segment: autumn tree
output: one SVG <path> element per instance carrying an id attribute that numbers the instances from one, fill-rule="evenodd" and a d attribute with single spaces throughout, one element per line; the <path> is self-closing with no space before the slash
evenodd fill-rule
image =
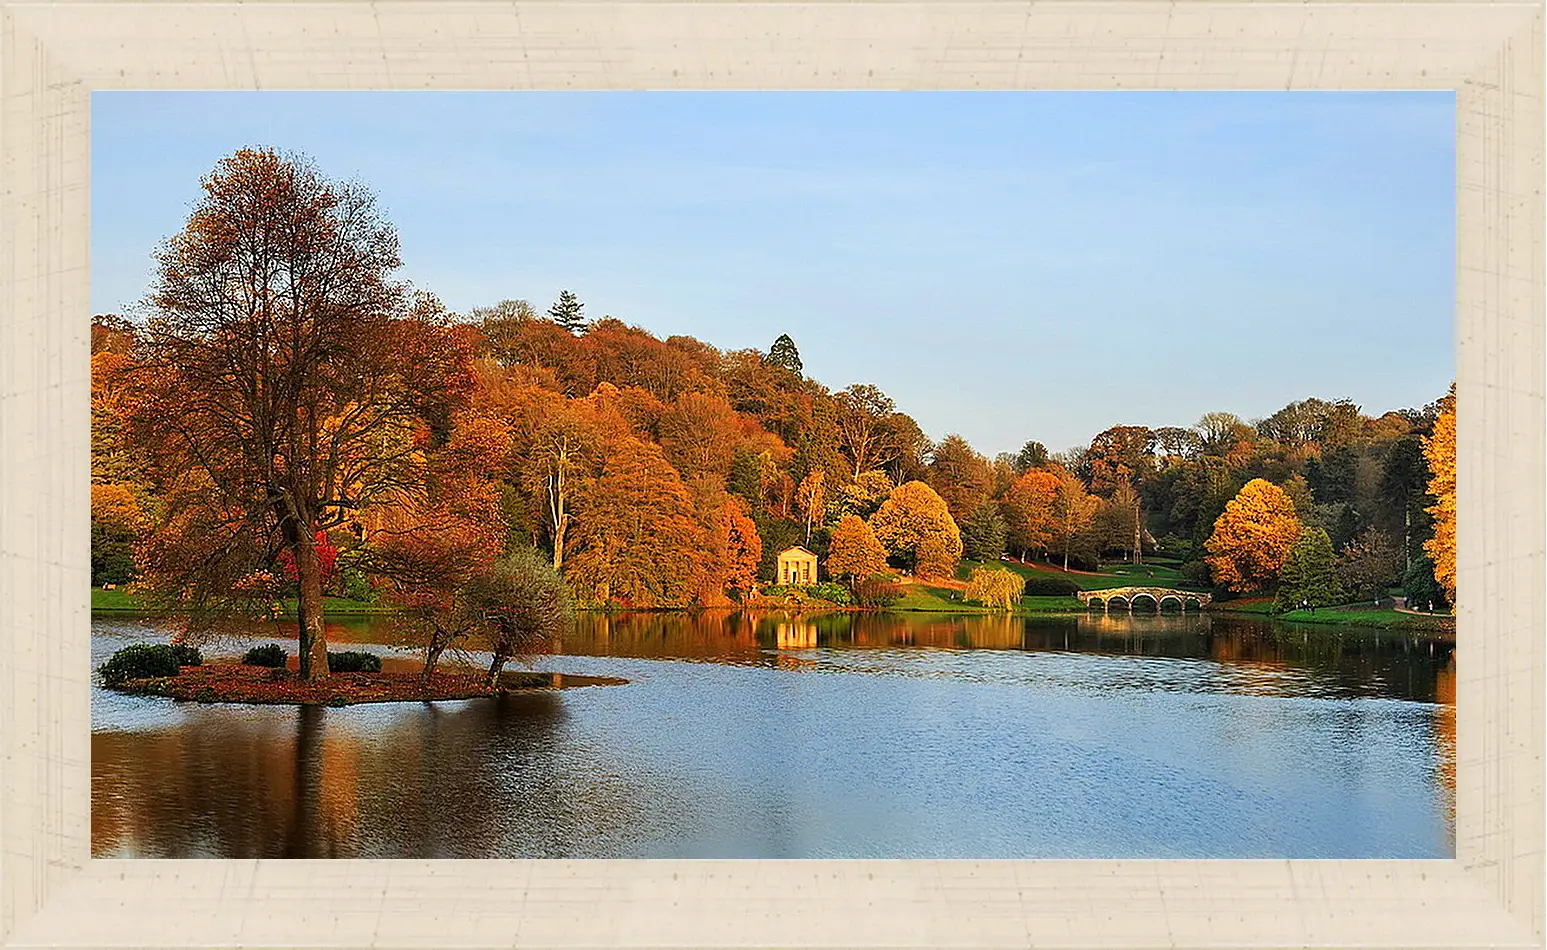
<path id="1" fill-rule="evenodd" d="M 716 394 L 697 392 L 679 394 L 669 405 L 658 422 L 659 442 L 667 458 L 685 478 L 708 474 L 723 481 L 728 474 L 744 431 L 744 421 L 725 398 Z"/>
<path id="2" fill-rule="evenodd" d="M 91 484 L 91 582 L 93 586 L 125 584 L 135 578 L 134 548 L 152 524 L 148 500 L 132 487 L 121 482 Z"/>
<path id="3" fill-rule="evenodd" d="M 1424 440 L 1424 452 L 1431 475 L 1427 491 L 1436 501 L 1427 510 L 1433 520 L 1433 536 L 1423 547 L 1434 565 L 1435 579 L 1441 584 L 1449 601 L 1456 603 L 1456 482 L 1457 474 L 1455 383 L 1441 403 L 1441 410 L 1435 422 L 1432 435 Z"/>
<path id="4" fill-rule="evenodd" d="M 809 544 L 814 527 L 821 524 L 824 516 L 826 500 L 825 477 L 823 471 L 818 469 L 811 472 L 798 486 L 795 496 L 796 507 L 802 517 L 805 531 L 805 539 Z"/>
<path id="5" fill-rule="evenodd" d="M 1400 580 L 1404 571 L 1404 558 L 1398 546 L 1385 531 L 1373 526 L 1366 529 L 1339 553 L 1337 561 L 1338 579 L 1347 593 L 1362 599 L 1380 599 L 1388 587 Z"/>
<path id="6" fill-rule="evenodd" d="M 572 334 L 579 333 L 585 329 L 588 322 L 583 314 L 584 304 L 580 302 L 574 293 L 568 290 L 563 290 L 548 312 L 549 319 L 558 326 Z"/>
<path id="7" fill-rule="evenodd" d="M 762 559 L 763 545 L 756 526 L 740 499 L 726 497 L 716 511 L 712 526 L 712 569 L 709 573 L 710 595 L 729 593 L 738 598 L 744 597 L 755 589 L 758 569 Z"/>
<path id="8" fill-rule="evenodd" d="M 1089 472 L 1089 485 L 1092 493 L 1108 498 L 1124 481 L 1131 484 L 1141 482 L 1152 474 L 1155 434 L 1150 428 L 1139 426 L 1120 425 L 1109 428 L 1096 436 L 1092 441 L 1085 459 Z"/>
<path id="9" fill-rule="evenodd" d="M 963 594 L 965 600 L 1004 610 L 1012 610 L 1022 594 L 1025 584 L 1021 575 L 1000 567 L 979 566 L 973 569 Z"/>
<path id="10" fill-rule="evenodd" d="M 839 447 L 851 462 L 853 475 L 885 465 L 897 456 L 899 449 L 897 437 L 889 422 L 895 411 L 895 403 L 874 385 L 855 384 L 833 396 Z"/>
<path id="11" fill-rule="evenodd" d="M 892 556 L 923 577 L 950 576 L 961 556 L 962 546 L 959 531 L 944 502 L 936 492 L 923 482 L 913 481 L 896 487 L 868 522 L 877 537 Z"/>
<path id="12" fill-rule="evenodd" d="M 842 485 L 838 490 L 838 501 L 840 508 L 844 513 L 857 515 L 863 518 L 868 517 L 876 511 L 896 486 L 892 480 L 883 470 L 873 470 L 859 473 L 852 482 Z"/>
<path id="13" fill-rule="evenodd" d="M 1284 560 L 1279 574 L 1275 610 L 1285 612 L 1305 606 L 1313 608 L 1333 605 L 1342 602 L 1343 592 L 1337 576 L 1335 557 L 1330 539 L 1324 529 L 1301 527 L 1299 534 Z"/>
<path id="14" fill-rule="evenodd" d="M 702 584 L 702 554 L 707 540 L 695 517 L 691 499 L 679 475 L 665 459 L 657 445 L 631 437 L 621 438 L 606 461 L 601 476 L 586 490 L 582 503 L 584 515 L 576 520 L 575 545 L 566 573 L 582 600 L 598 604 L 616 603 L 641 608 L 689 606 Z"/>
<path id="15" fill-rule="evenodd" d="M 1301 526 L 1292 502 L 1282 489 L 1263 479 L 1252 479 L 1226 506 L 1205 546 L 1208 553 L 1206 560 L 1216 581 L 1238 592 L 1261 590 L 1275 583 L 1291 549 L 1300 538 Z"/>
<path id="16" fill-rule="evenodd" d="M 1201 417 L 1196 426 L 1199 440 L 1199 451 L 1206 455 L 1225 456 L 1241 444 L 1254 442 L 1257 436 L 1256 429 L 1234 414 L 1225 412 L 1210 412 Z"/>
<path id="17" fill-rule="evenodd" d="M 830 538 L 826 568 L 830 576 L 848 582 L 878 573 L 885 569 L 887 552 L 868 523 L 856 515 L 848 514 L 842 517 L 834 527 Z"/>
<path id="18" fill-rule="evenodd" d="M 959 521 L 964 520 L 986 500 L 990 497 L 993 487 L 993 477 L 988 461 L 973 449 L 961 435 L 950 434 L 935 447 L 929 466 L 929 483 L 945 502 L 953 517 Z"/>
<path id="19" fill-rule="evenodd" d="M 767 357 L 767 362 L 771 365 L 785 369 L 797 377 L 801 376 L 803 371 L 803 365 L 796 345 L 789 335 L 782 334 L 773 342 Z"/>
<path id="20" fill-rule="evenodd" d="M 1072 473 L 1065 471 L 1058 475 L 1058 482 L 1053 496 L 1051 524 L 1051 543 L 1062 552 L 1064 570 L 1068 570 L 1071 556 L 1079 546 L 1081 537 L 1087 534 L 1092 527 L 1101 501 L 1087 492 L 1083 483 Z"/>
<path id="21" fill-rule="evenodd" d="M 182 231 L 161 248 L 140 348 L 142 371 L 137 371 L 135 436 L 173 477 L 165 516 L 143 547 L 150 589 L 187 612 L 194 627 L 233 601 L 238 582 L 288 551 L 298 567 L 301 676 L 313 679 L 327 674 L 321 575 L 313 539 L 357 510 L 416 483 L 424 447 L 464 389 L 466 356 L 433 299 L 410 300 L 390 275 L 400 265 L 396 231 L 377 214 L 373 196 L 355 185 L 329 182 L 307 160 L 266 150 L 243 150 L 223 160 L 203 182 L 204 194 Z"/>
<path id="22" fill-rule="evenodd" d="M 1012 484 L 1005 494 L 1003 507 L 1006 523 L 1006 542 L 1013 549 L 1020 550 L 1023 560 L 1029 551 L 1046 551 L 1052 541 L 1055 516 L 1055 504 L 1060 482 L 1058 475 L 1042 469 L 1035 469 L 1025 473 Z"/>

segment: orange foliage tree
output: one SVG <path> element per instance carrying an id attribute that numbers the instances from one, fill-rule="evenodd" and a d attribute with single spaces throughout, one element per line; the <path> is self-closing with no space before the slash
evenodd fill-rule
<path id="1" fill-rule="evenodd" d="M 1213 532 L 1206 544 L 1206 561 L 1216 581 L 1238 592 L 1262 590 L 1274 583 L 1301 534 L 1301 524 L 1292 501 L 1282 489 L 1263 478 L 1250 480 L 1228 504 L 1215 523 Z"/>
<path id="2" fill-rule="evenodd" d="M 947 577 L 953 574 L 963 550 L 958 528 L 942 498 L 924 482 L 910 481 L 895 488 L 869 521 L 876 537 L 887 549 L 922 577 Z"/>
<path id="3" fill-rule="evenodd" d="M 1441 402 L 1441 410 L 1435 422 L 1432 435 L 1424 439 L 1424 453 L 1431 475 L 1427 490 L 1437 503 L 1426 509 L 1433 519 L 1433 537 L 1424 543 L 1424 549 L 1434 563 L 1435 578 L 1444 588 L 1452 604 L 1456 603 L 1456 486 L 1457 466 L 1455 388 L 1453 383 L 1449 392 Z"/>
<path id="4" fill-rule="evenodd" d="M 586 488 L 575 530 L 577 544 L 565 574 L 580 601 L 601 604 L 613 602 L 641 608 L 688 606 L 702 587 L 702 554 L 707 539 L 696 519 L 691 499 L 678 473 L 667 463 L 658 446 L 632 437 L 622 437 L 607 460 L 600 477 Z"/>
<path id="5" fill-rule="evenodd" d="M 1005 493 L 1003 506 L 1007 529 L 1007 541 L 1011 548 L 1021 551 L 1023 560 L 1030 551 L 1047 551 L 1053 537 L 1056 503 L 1060 481 L 1058 476 L 1048 470 L 1034 469 L 1017 478 Z"/>
<path id="6" fill-rule="evenodd" d="M 755 589 L 757 571 L 762 555 L 763 547 L 756 525 L 746 511 L 745 502 L 726 495 L 714 511 L 710 526 L 710 548 L 707 559 L 704 588 L 698 597 L 701 603 L 709 607 L 723 602 L 727 593 L 740 600 Z"/>
<path id="7" fill-rule="evenodd" d="M 298 567 L 301 675 L 317 678 L 327 673 L 321 571 L 315 546 L 316 532 L 342 523 L 353 511 L 391 495 L 416 480 L 419 457 L 461 391 L 467 355 L 431 299 L 412 301 L 391 275 L 400 266 L 397 234 L 376 212 L 373 198 L 358 186 L 328 182 L 309 163 L 267 150 L 243 150 L 223 160 L 204 181 L 204 194 L 185 226 L 160 252 L 156 279 L 147 300 L 151 313 L 136 347 L 134 435 L 174 487 L 166 518 L 142 545 L 145 583 L 159 598 L 179 605 L 193 628 L 230 605 L 239 581 L 288 552 Z"/>
<path id="8" fill-rule="evenodd" d="M 886 551 L 869 524 L 856 515 L 849 514 L 842 517 L 832 530 L 826 566 L 829 575 L 840 580 L 851 581 L 884 571 L 886 564 Z"/>

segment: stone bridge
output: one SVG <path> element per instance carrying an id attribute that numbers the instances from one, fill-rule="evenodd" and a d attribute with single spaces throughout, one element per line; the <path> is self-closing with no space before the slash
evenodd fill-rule
<path id="1" fill-rule="evenodd" d="M 1200 609 L 1211 601 L 1211 594 L 1156 587 L 1133 586 L 1098 590 L 1080 591 L 1075 596 L 1088 607 L 1100 606 L 1109 613 L 1113 608 L 1132 611 L 1140 601 L 1147 601 L 1157 612 L 1173 605 L 1176 610 Z"/>

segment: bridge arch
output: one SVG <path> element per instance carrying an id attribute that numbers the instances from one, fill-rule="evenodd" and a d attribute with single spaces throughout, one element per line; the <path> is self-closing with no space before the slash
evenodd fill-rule
<path id="1" fill-rule="evenodd" d="M 1181 611 L 1202 609 L 1210 603 L 1212 596 L 1208 593 L 1147 586 L 1135 586 L 1076 592 L 1075 597 L 1090 609 L 1102 609 L 1108 612 L 1114 609 L 1131 611 L 1135 609 L 1160 611 L 1172 607 Z"/>

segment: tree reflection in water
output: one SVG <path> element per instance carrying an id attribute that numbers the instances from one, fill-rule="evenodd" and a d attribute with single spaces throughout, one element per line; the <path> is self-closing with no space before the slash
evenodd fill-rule
<path id="1" fill-rule="evenodd" d="M 92 822 L 94 856 L 231 857 L 1357 856 L 1441 857 L 1455 850 L 1455 658 L 1452 644 L 1375 630 L 1336 631 L 1206 615 L 1032 617 L 861 613 L 706 612 L 587 615 L 536 664 L 552 671 L 625 675 L 629 686 L 515 694 L 496 700 L 322 708 L 200 706 L 93 691 Z M 368 618 L 329 637 L 382 650 L 394 643 L 390 618 Z M 129 621 L 93 621 L 93 656 L 154 632 Z"/>

